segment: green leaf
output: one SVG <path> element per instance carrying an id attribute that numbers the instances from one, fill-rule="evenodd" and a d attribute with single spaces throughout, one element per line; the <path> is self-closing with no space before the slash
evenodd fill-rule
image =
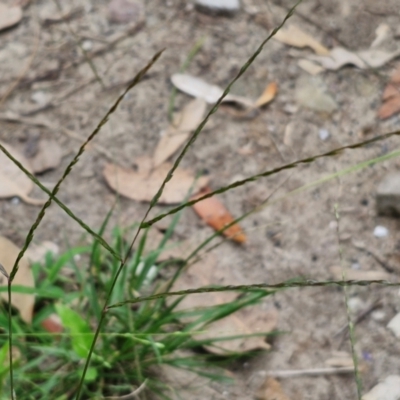
<path id="1" fill-rule="evenodd" d="M 74 352 L 81 358 L 85 360 L 88 355 L 94 335 L 91 331 L 89 326 L 85 320 L 76 312 L 65 305 L 60 304 L 56 304 L 55 306 L 57 313 L 61 319 L 62 325 L 70 331 L 71 335 L 71 340 Z"/>

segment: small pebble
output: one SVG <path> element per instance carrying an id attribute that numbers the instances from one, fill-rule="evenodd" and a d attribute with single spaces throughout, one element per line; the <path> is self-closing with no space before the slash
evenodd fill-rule
<path id="1" fill-rule="evenodd" d="M 356 262 L 352 264 L 351 267 L 351 268 L 355 270 L 359 270 L 360 268 L 360 264 L 357 262 Z"/>
<path id="2" fill-rule="evenodd" d="M 400 313 L 398 313 L 388 324 L 387 326 L 393 333 L 397 338 L 400 338 Z"/>
<path id="3" fill-rule="evenodd" d="M 84 40 L 82 44 L 82 48 L 86 51 L 88 51 L 92 50 L 93 46 L 93 42 L 89 40 Z"/>
<path id="4" fill-rule="evenodd" d="M 386 317 L 386 313 L 382 310 L 376 310 L 371 313 L 371 315 L 372 319 L 376 321 L 383 321 Z"/>
<path id="5" fill-rule="evenodd" d="M 17 197 L 13 197 L 11 200 L 11 204 L 15 205 L 19 205 L 20 203 L 20 199 Z"/>
<path id="6" fill-rule="evenodd" d="M 240 9 L 240 5 L 239 0 L 195 0 L 195 3 L 198 9 L 204 12 L 208 12 L 220 14 L 221 13 L 232 14 L 236 12 Z"/>
<path id="7" fill-rule="evenodd" d="M 328 130 L 326 129 L 320 129 L 319 132 L 319 136 L 322 141 L 323 141 L 327 140 L 330 136 L 330 134 Z"/>
<path id="8" fill-rule="evenodd" d="M 348 308 L 354 313 L 356 313 L 364 309 L 365 307 L 364 303 L 361 299 L 357 297 L 353 297 L 348 300 Z"/>
<path id="9" fill-rule="evenodd" d="M 389 232 L 387 228 L 383 226 L 376 226 L 373 233 L 375 237 L 380 238 L 382 238 L 388 236 Z"/>

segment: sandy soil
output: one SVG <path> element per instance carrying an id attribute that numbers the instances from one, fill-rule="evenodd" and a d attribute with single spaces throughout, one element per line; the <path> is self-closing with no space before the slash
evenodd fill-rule
<path id="1" fill-rule="evenodd" d="M 20 123 L 1 121 L 0 139 L 25 151 L 37 138 L 57 138 L 63 149 L 63 164 L 55 170 L 41 175 L 40 179 L 50 187 L 55 184 L 81 143 L 67 132 L 82 140 L 88 136 L 129 79 L 161 48 L 167 49 L 143 82 L 129 94 L 65 181 L 59 194 L 60 199 L 90 226 L 97 230 L 116 196 L 106 185 L 101 173 L 105 162 L 112 161 L 131 168 L 139 156 L 152 153 L 161 133 L 168 123 L 168 105 L 172 87 L 169 77 L 177 71 L 197 41 L 204 37 L 204 44 L 189 66 L 188 73 L 224 87 L 274 26 L 279 23 L 292 3 L 288 1 L 243 0 L 241 11 L 235 17 L 213 16 L 200 13 L 184 0 L 148 0 L 145 5 L 145 25 L 93 60 L 107 88 L 102 88 L 85 62 L 65 22 L 45 24 L 43 19 L 54 12 L 54 4 L 48 1 L 31 1 L 19 26 L 0 33 L 0 98 L 17 78 L 20 82 L 1 106 L 0 115 L 10 111 L 20 116 Z M 298 50 L 271 40 L 232 92 L 255 98 L 269 81 L 278 82 L 279 93 L 274 102 L 252 119 L 234 118 L 226 107 L 213 116 L 182 164 L 195 171 L 208 170 L 213 189 L 285 163 L 399 128 L 399 116 L 380 123 L 376 116 L 381 94 L 394 63 L 390 63 L 377 73 L 347 67 L 337 71 L 321 73 L 321 78 L 339 107 L 330 115 L 307 109 L 296 104 L 295 93 L 301 79 L 310 79 L 296 64 L 300 55 L 311 54 L 311 50 Z M 281 199 L 246 219 L 242 224 L 248 236 L 248 244 L 241 246 L 226 242 L 215 251 L 219 263 L 244 283 L 275 283 L 299 276 L 320 280 L 332 278 L 330 267 L 341 264 L 334 207 L 337 202 L 340 210 L 339 233 L 344 267 L 383 271 L 375 258 L 354 246 L 359 241 L 393 267 L 392 279 L 397 281 L 400 265 L 396 260 L 400 244 L 399 222 L 394 219 L 377 217 L 375 209 L 376 186 L 386 173 L 400 168 L 399 160 L 391 160 Z M 329 287 L 285 290 L 266 300 L 266 307 L 278 307 L 280 315 L 279 329 L 287 333 L 274 340 L 271 352 L 235 366 L 238 379 L 236 386 L 216 389 L 208 398 L 251 399 L 269 370 L 318 368 L 337 350 L 350 351 L 349 341 L 335 334 L 347 321 L 343 290 Z M 400 19 L 395 1 L 307 0 L 298 8 L 302 16 L 296 14 L 291 21 L 329 47 L 341 45 L 353 50 L 368 48 L 375 36 L 375 29 L 384 21 L 396 32 Z M 355 287 L 348 291 L 355 313 L 381 298 L 380 313 L 369 313 L 356 327 L 356 350 L 364 366 L 362 377 L 365 392 L 385 376 L 398 373 L 399 348 L 397 340 L 385 325 L 400 309 L 397 289 Z M 235 217 L 252 208 L 279 186 L 275 199 L 301 186 L 362 161 L 385 154 L 398 146 L 398 138 L 389 140 L 273 176 L 226 193 L 220 197 Z M 127 30 L 128 24 L 112 24 L 107 19 L 107 1 L 70 1 L 66 9 L 78 9 L 69 22 L 77 37 L 93 48 L 103 45 L 113 34 Z M 356 399 L 356 387 L 353 376 L 329 376 L 289 378 L 281 381 L 289 398 L 299 400 Z M 15 199 L 0 200 L 0 233 L 21 244 L 39 209 Z M 64 248 L 81 240 L 83 230 L 54 204 L 35 235 L 35 241 L 52 240 Z M 185 210 L 176 237 L 182 239 L 213 232 L 190 210 Z M 112 222 L 125 224 L 140 221 L 148 205 L 121 198 L 119 211 Z M 42 110 L 30 97 L 40 90 L 53 98 L 54 105 Z M 378 224 L 390 229 L 386 238 L 374 238 L 373 231 Z M 175 101 L 178 110 L 189 98 L 179 92 Z M 28 71 L 24 71 L 38 40 L 40 45 Z M 319 129 L 328 129 L 330 136 L 324 142 L 319 137 Z M 31 196 L 44 197 L 38 188 Z M 39 126 L 44 121 L 56 129 Z M 158 205 L 153 214 L 166 209 Z"/>

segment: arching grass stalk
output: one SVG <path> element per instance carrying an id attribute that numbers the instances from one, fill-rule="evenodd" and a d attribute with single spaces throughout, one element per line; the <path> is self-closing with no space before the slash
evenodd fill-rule
<path id="1" fill-rule="evenodd" d="M 157 204 L 159 199 L 162 194 L 166 184 L 172 179 L 173 174 L 178 167 L 185 154 L 195 141 L 207 122 L 211 115 L 217 111 L 222 101 L 226 96 L 235 82 L 243 75 L 261 52 L 264 47 L 279 30 L 283 27 L 286 22 L 293 14 L 296 8 L 303 0 L 298 0 L 296 4 L 292 7 L 279 26 L 275 28 L 267 38 L 262 42 L 258 48 L 241 68 L 239 72 L 226 88 L 221 96 L 194 132 L 180 153 L 175 162 L 162 183 L 156 194 L 151 201 L 149 206 L 131 243 L 124 259 L 121 263 L 119 268 L 112 281 L 111 286 L 104 305 L 103 311 L 100 318 L 88 356 L 86 360 L 81 379 L 77 390 L 76 399 L 79 400 L 82 391 L 84 379 L 87 372 L 97 339 L 106 315 L 109 300 L 119 276 L 126 263 L 127 258 L 136 240 L 151 209 Z"/>
<path id="2" fill-rule="evenodd" d="M 301 159 L 261 173 L 254 175 L 250 177 L 220 188 L 172 209 L 171 210 L 152 219 L 141 223 L 140 228 L 147 228 L 169 215 L 171 215 L 185 208 L 193 205 L 203 200 L 211 197 L 217 194 L 221 194 L 230 190 L 244 185 L 248 183 L 253 182 L 261 178 L 274 175 L 282 171 L 293 169 L 304 164 L 310 164 L 321 158 L 332 157 L 340 154 L 345 150 L 351 150 L 361 148 L 369 144 L 388 139 L 388 138 L 400 135 L 400 130 L 396 130 L 376 137 L 368 140 L 345 146 L 317 155 Z M 394 154 L 398 155 L 398 150 Z"/>
<path id="3" fill-rule="evenodd" d="M 35 221 L 31 227 L 25 240 L 23 246 L 16 259 L 10 274 L 9 283 L 10 287 L 18 270 L 20 261 L 24 255 L 29 245 L 33 239 L 34 233 L 42 220 L 48 207 L 50 206 L 54 197 L 58 192 L 62 183 L 70 173 L 75 164 L 78 162 L 86 147 L 95 136 L 99 133 L 101 129 L 107 122 L 109 118 L 115 111 L 127 93 L 140 82 L 147 72 L 162 54 L 163 50 L 156 54 L 144 68 L 139 72 L 121 95 L 117 99 L 93 131 L 81 146 L 75 156 L 65 170 L 62 176 L 53 189 L 49 198 L 39 212 Z M 9 331 L 10 339 L 10 347 L 9 351 L 10 365 L 10 380 L 11 400 L 14 400 L 13 370 L 12 355 L 12 330 Z M 11 304 L 11 290 L 9 290 L 9 304 Z M 9 326 L 11 326 L 11 322 L 9 322 Z"/>

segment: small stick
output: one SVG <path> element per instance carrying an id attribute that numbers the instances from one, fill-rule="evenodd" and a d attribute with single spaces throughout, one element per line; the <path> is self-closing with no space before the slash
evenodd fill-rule
<path id="1" fill-rule="evenodd" d="M 293 370 L 286 370 L 266 371 L 266 376 L 278 378 L 286 378 L 306 376 L 317 376 L 328 375 L 341 374 L 354 373 L 354 367 L 353 366 L 349 367 L 337 367 L 317 368 L 313 369 Z"/>

